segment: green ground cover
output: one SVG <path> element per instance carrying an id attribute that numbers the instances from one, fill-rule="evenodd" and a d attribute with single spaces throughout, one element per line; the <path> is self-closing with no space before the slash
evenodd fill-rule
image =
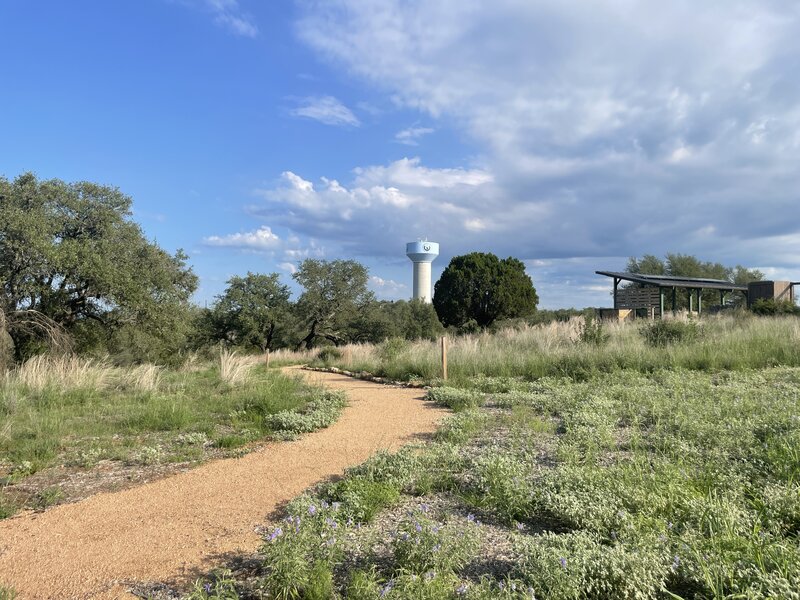
<path id="1" fill-rule="evenodd" d="M 200 364 L 179 372 L 150 366 L 123 369 L 80 359 L 37 361 L 8 374 L 0 384 L 0 511 L 0 519 L 19 509 L 18 500 L 5 491 L 36 473 L 57 465 L 87 470 L 103 459 L 134 466 L 199 461 L 211 455 L 219 456 L 251 442 L 267 438 L 287 438 L 329 425 L 337 418 L 344 403 L 343 396 L 313 388 L 273 370 L 268 370 L 255 360 L 230 356 L 215 364 Z M 34 503 L 51 504 L 59 498 L 57 485 L 40 493 Z"/>
<path id="2" fill-rule="evenodd" d="M 259 573 L 246 580 L 226 572 L 219 580 L 199 581 L 190 598 L 434 598 L 645 599 L 800 598 L 800 368 L 771 368 L 755 371 L 706 373 L 702 371 L 613 372 L 583 381 L 561 378 L 478 377 L 459 381 L 459 387 L 431 389 L 430 399 L 456 409 L 432 442 L 373 457 L 340 481 L 320 486 L 289 505 L 285 520 L 266 534 Z"/>

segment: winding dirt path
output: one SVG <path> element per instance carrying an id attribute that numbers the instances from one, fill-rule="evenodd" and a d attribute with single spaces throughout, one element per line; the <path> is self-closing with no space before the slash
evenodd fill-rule
<path id="1" fill-rule="evenodd" d="M 393 449 L 433 431 L 445 412 L 422 400 L 421 390 L 387 387 L 338 375 L 288 368 L 289 373 L 301 373 L 311 382 L 346 391 L 349 402 L 337 424 L 292 442 L 271 443 L 243 457 L 210 462 L 191 471 L 123 491 L 96 495 L 76 503 L 55 507 L 42 513 L 26 514 L 0 522 L 0 583 L 17 590 L 18 599 L 89 599 L 132 598 L 125 585 L 138 581 L 192 580 L 237 554 L 253 552 L 261 542 L 255 530 L 276 508 L 310 486 L 361 462 L 380 449 Z"/>

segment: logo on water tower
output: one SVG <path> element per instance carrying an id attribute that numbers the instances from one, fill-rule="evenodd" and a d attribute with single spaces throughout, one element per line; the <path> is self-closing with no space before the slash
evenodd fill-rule
<path id="1" fill-rule="evenodd" d="M 428 245 L 427 243 L 423 245 L 423 249 L 427 252 L 428 251 L 430 251 L 431 247 L 429 243 Z"/>

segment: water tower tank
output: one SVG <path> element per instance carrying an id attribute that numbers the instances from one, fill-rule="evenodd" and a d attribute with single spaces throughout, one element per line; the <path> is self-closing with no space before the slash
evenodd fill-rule
<path id="1" fill-rule="evenodd" d="M 431 264 L 439 254 L 439 244 L 435 242 L 425 241 L 409 242 L 406 247 L 406 254 L 413 263 L 413 299 L 420 300 L 427 303 L 431 303 L 432 299 L 431 268 Z"/>

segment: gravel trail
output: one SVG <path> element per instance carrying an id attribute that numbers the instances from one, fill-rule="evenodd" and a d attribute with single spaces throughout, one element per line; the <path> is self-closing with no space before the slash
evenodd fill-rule
<path id="1" fill-rule="evenodd" d="M 192 470 L 119 492 L 98 494 L 77 503 L 58 506 L 41 513 L 28 513 L 0 522 L 0 583 L 17 590 L 17 599 L 90 599 L 133 598 L 127 591 L 130 582 L 192 580 L 237 554 L 254 552 L 261 540 L 255 531 L 275 509 L 315 483 L 340 473 L 347 467 L 359 464 L 380 449 L 393 449 L 434 431 L 445 411 L 423 401 L 421 390 L 385 386 L 328 373 L 303 371 L 295 367 L 284 371 L 305 376 L 307 380 L 347 392 L 349 404 L 335 425 L 291 442 L 270 443 L 244 457 L 210 462 Z"/>

